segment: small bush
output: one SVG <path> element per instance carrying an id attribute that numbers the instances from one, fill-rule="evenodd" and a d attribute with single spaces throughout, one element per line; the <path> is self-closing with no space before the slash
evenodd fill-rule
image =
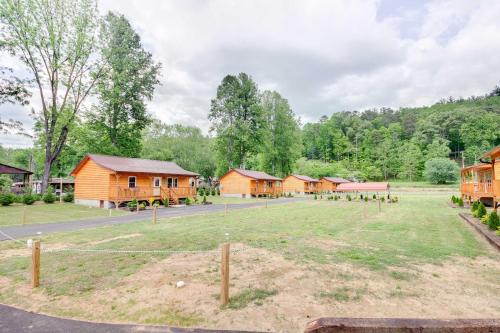
<path id="1" fill-rule="evenodd" d="M 23 200 L 22 200 L 25 205 L 32 205 L 36 200 L 36 195 L 35 195 L 30 191 L 32 190 L 28 190 L 23 196 Z"/>
<path id="2" fill-rule="evenodd" d="M 220 189 L 221 188 L 217 187 L 216 192 L 217 196 L 220 196 Z"/>
<path id="3" fill-rule="evenodd" d="M 340 198 L 338 195 L 335 195 L 334 198 L 335 202 L 336 201 Z"/>
<path id="4" fill-rule="evenodd" d="M 476 212 L 477 212 L 477 216 L 478 218 L 482 218 L 483 216 L 487 214 L 487 212 L 485 206 L 481 201 L 478 206 L 478 208 Z"/>
<path id="5" fill-rule="evenodd" d="M 216 190 L 217 189 L 213 188 L 211 190 L 211 195 L 214 196 L 216 195 Z"/>
<path id="6" fill-rule="evenodd" d="M 198 189 L 198 195 L 202 197 L 203 196 L 205 195 L 205 189 L 201 187 L 199 188 Z"/>
<path id="7" fill-rule="evenodd" d="M 484 216 L 480 218 L 481 223 L 485 224 L 486 225 L 488 224 L 489 214 L 485 214 Z"/>
<path id="8" fill-rule="evenodd" d="M 377 199 L 376 194 L 373 194 L 372 199 L 375 200 Z"/>
<path id="9" fill-rule="evenodd" d="M 350 195 L 348 194 L 346 197 L 348 201 L 352 201 L 352 199 Z"/>
<path id="10" fill-rule="evenodd" d="M 7 193 L 0 193 L 0 204 L 3 206 L 7 206 L 11 205 L 14 201 L 14 195 L 11 193 L 5 192 Z"/>
<path id="11" fill-rule="evenodd" d="M 67 203 L 70 203 L 74 201 L 74 193 L 72 192 L 68 192 L 63 195 L 63 201 Z"/>
<path id="12" fill-rule="evenodd" d="M 365 196 L 364 199 L 365 202 L 368 202 L 368 196 Z"/>
<path id="13" fill-rule="evenodd" d="M 364 198 L 362 193 L 360 196 L 361 200 L 365 199 Z"/>
<path id="14" fill-rule="evenodd" d="M 16 203 L 22 203 L 23 201 L 23 196 L 21 195 L 12 194 L 13 198 L 13 202 Z"/>
<path id="15" fill-rule="evenodd" d="M 314 200 L 317 200 L 318 198 L 316 192 L 314 195 Z"/>
<path id="16" fill-rule="evenodd" d="M 50 204 L 54 203 L 56 201 L 56 197 L 54 193 L 53 187 L 51 186 L 50 185 L 47 189 L 47 190 L 43 196 L 42 199 L 45 203 Z"/>
<path id="17" fill-rule="evenodd" d="M 477 211 L 479 204 L 479 202 L 478 201 L 474 201 L 472 205 L 471 210 L 474 214 L 475 211 Z"/>
<path id="18" fill-rule="evenodd" d="M 487 223 L 489 228 L 492 230 L 498 230 L 498 229 L 500 226 L 500 220 L 498 214 L 494 211 L 488 215 L 488 219 Z"/>
<path id="19" fill-rule="evenodd" d="M 206 195 L 203 195 L 202 204 L 206 204 L 207 202 L 207 200 Z"/>
<path id="20" fill-rule="evenodd" d="M 381 197 L 380 199 L 383 204 L 385 201 L 385 197 Z"/>
<path id="21" fill-rule="evenodd" d="M 138 203 L 137 199 L 133 199 L 133 200 L 127 203 L 127 207 L 130 208 L 136 208 Z M 165 200 L 168 202 L 168 199 Z"/>
<path id="22" fill-rule="evenodd" d="M 452 203 L 456 203 L 456 199 L 455 195 L 452 195 L 451 200 Z"/>
<path id="23" fill-rule="evenodd" d="M 191 206 L 192 202 L 191 198 L 187 197 L 185 200 L 185 204 L 189 206 L 190 204 Z"/>
<path id="24" fill-rule="evenodd" d="M 459 207 L 464 207 L 464 202 L 462 198 L 458 198 L 456 201 Z"/>

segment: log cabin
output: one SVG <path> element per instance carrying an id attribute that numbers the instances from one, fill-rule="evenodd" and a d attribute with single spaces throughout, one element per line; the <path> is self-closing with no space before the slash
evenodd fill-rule
<path id="1" fill-rule="evenodd" d="M 496 210 L 500 201 L 500 146 L 498 146 L 480 156 L 480 163 L 467 167 L 461 169 L 461 184 L 460 186 L 462 198 L 469 203 L 478 200 L 492 207 Z"/>
<path id="2" fill-rule="evenodd" d="M 75 203 L 104 208 L 113 208 L 134 200 L 146 202 L 159 201 L 163 202 L 168 201 L 169 204 L 177 204 L 182 200 L 196 197 L 196 183 L 197 173 L 186 171 L 175 163 L 163 161 L 102 155 L 87 154 L 79 163 L 70 174 L 74 177 L 75 189 Z"/>
<path id="3" fill-rule="evenodd" d="M 350 181 L 339 177 L 323 177 L 320 179 L 321 187 L 321 191 L 323 192 L 332 193 L 330 192 L 335 192 L 338 185 L 341 184 L 346 183 L 350 183 Z"/>
<path id="4" fill-rule="evenodd" d="M 273 196 L 277 196 L 281 195 L 283 191 L 282 186 L 282 179 L 277 177 L 272 176 L 264 172 L 238 169 L 231 169 L 220 178 L 220 184 L 219 186 L 221 195 L 227 197 L 234 197 L 249 198 L 269 195 Z"/>
<path id="5" fill-rule="evenodd" d="M 286 177 L 283 181 L 283 189 L 284 193 L 309 194 L 318 193 L 320 190 L 320 181 L 317 179 L 309 177 L 310 176 L 292 174 Z"/>

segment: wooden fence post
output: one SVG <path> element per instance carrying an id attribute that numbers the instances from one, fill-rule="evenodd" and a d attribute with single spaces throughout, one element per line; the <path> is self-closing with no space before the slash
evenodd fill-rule
<path id="1" fill-rule="evenodd" d="M 154 203 L 153 208 L 153 224 L 156 224 L 157 222 L 157 207 Z"/>
<path id="2" fill-rule="evenodd" d="M 224 243 L 222 247 L 221 264 L 221 296 L 220 300 L 222 305 L 225 306 L 228 304 L 229 300 L 229 263 L 230 247 L 230 243 Z"/>
<path id="3" fill-rule="evenodd" d="M 32 244 L 32 287 L 35 288 L 39 286 L 40 282 L 40 255 L 41 241 L 39 240 L 34 240 Z"/>

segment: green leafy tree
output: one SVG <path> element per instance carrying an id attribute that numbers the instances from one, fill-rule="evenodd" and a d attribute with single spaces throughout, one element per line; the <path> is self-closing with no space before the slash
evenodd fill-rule
<path id="1" fill-rule="evenodd" d="M 447 140 L 437 137 L 432 142 L 432 143 L 427 146 L 427 151 L 425 156 L 427 160 L 434 158 L 448 158 L 450 154 L 450 149 L 448 145 L 449 144 Z"/>
<path id="2" fill-rule="evenodd" d="M 458 179 L 459 169 L 456 163 L 448 159 L 444 158 L 433 158 L 425 163 L 425 169 L 424 173 L 427 180 L 432 183 L 437 184 L 444 184 L 448 182 L 454 182 Z"/>
<path id="3" fill-rule="evenodd" d="M 151 121 L 151 117 L 147 112 L 145 102 L 152 99 L 155 88 L 159 83 L 158 77 L 160 72 L 161 64 L 154 62 L 151 54 L 143 49 L 139 35 L 134 31 L 129 22 L 124 16 L 109 12 L 104 18 L 100 31 L 101 47 L 100 51 L 104 67 L 96 85 L 99 102 L 98 107 L 88 114 L 90 128 L 92 136 L 91 146 L 95 152 L 101 152 L 114 155 L 139 156 L 142 142 L 141 133 Z M 95 145 L 94 138 L 99 138 L 101 144 Z"/>
<path id="4" fill-rule="evenodd" d="M 211 108 L 209 114 L 209 119 L 211 123 L 211 131 L 216 133 L 215 148 L 217 159 L 217 174 L 223 174 L 229 168 L 237 167 L 245 168 L 247 160 L 250 156 L 258 153 L 261 149 L 265 133 L 266 119 L 265 114 L 261 106 L 259 94 L 257 86 L 250 76 L 241 72 L 238 76 L 228 75 L 223 79 L 217 90 L 217 95 L 211 102 Z"/>
<path id="5" fill-rule="evenodd" d="M 95 2 L 91 0 L 2 0 L 0 4 L 0 16 L 2 40 L 2 46 L 23 63 L 32 76 L 38 94 L 40 109 L 34 110 L 34 116 L 39 125 L 38 139 L 44 150 L 44 170 L 42 180 L 43 191 L 47 188 L 48 180 L 52 166 L 64 147 L 69 130 L 100 75 L 101 66 L 96 55 L 98 16 Z"/>
<path id="6" fill-rule="evenodd" d="M 418 145 L 412 141 L 405 142 L 401 148 L 400 156 L 401 154 L 401 166 L 399 174 L 399 177 L 405 179 L 412 181 L 420 177 L 422 170 L 423 158 L 423 154 Z"/>
<path id="7" fill-rule="evenodd" d="M 278 92 L 264 91 L 262 98 L 262 108 L 267 119 L 267 133 L 262 151 L 263 169 L 271 174 L 283 177 L 291 173 L 296 159 L 300 157 L 301 145 L 299 124 L 287 101 Z"/>

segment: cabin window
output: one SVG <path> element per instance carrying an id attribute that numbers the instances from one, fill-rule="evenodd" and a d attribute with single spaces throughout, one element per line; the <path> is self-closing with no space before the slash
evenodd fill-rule
<path id="1" fill-rule="evenodd" d="M 161 177 L 156 177 L 154 178 L 154 182 L 153 186 L 157 188 L 161 186 Z"/>
<path id="2" fill-rule="evenodd" d="M 178 179 L 176 178 L 170 178 L 170 176 L 167 180 L 167 187 L 170 188 L 177 188 L 178 186 Z"/>
<path id="3" fill-rule="evenodd" d="M 136 177 L 134 176 L 129 176 L 128 179 L 128 187 L 131 188 L 135 188 L 136 186 Z"/>
<path id="4" fill-rule="evenodd" d="M 270 188 L 274 187 L 273 186 L 273 182 L 272 181 L 268 181 L 267 183 L 267 187 Z"/>

